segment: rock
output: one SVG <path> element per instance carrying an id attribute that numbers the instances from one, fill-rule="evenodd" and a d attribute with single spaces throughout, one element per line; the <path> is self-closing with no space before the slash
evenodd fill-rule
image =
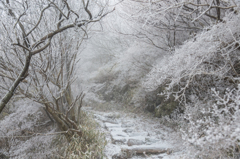
<path id="1" fill-rule="evenodd" d="M 125 143 L 126 142 L 126 138 L 125 137 L 117 136 L 112 136 L 112 142 L 113 144 L 120 143 Z"/>
<path id="2" fill-rule="evenodd" d="M 150 135 L 146 132 L 133 132 L 128 135 L 131 137 L 142 136 L 146 136 Z"/>
<path id="3" fill-rule="evenodd" d="M 119 131 L 117 132 L 121 131 L 125 133 L 126 133 L 126 128 L 118 127 L 117 127 L 113 128 L 115 127 L 111 128 L 111 127 L 107 129 L 110 131 Z"/>
<path id="4" fill-rule="evenodd" d="M 128 146 L 139 145 L 143 145 L 144 143 L 144 141 L 135 139 L 129 139 L 127 143 Z"/>
<path id="5" fill-rule="evenodd" d="M 127 128 L 135 126 L 133 125 L 135 124 L 128 123 L 124 123 L 123 122 L 122 127 Z"/>
<path id="6" fill-rule="evenodd" d="M 145 140 L 147 145 L 148 143 L 148 145 L 151 144 L 156 143 L 160 141 L 161 140 L 159 140 L 155 138 L 146 137 Z"/>
<path id="7" fill-rule="evenodd" d="M 125 155 L 121 154 L 116 154 L 112 156 L 112 159 L 127 159 L 127 157 Z"/>
<path id="8" fill-rule="evenodd" d="M 155 154 L 166 153 L 171 150 L 167 149 L 169 148 L 159 147 L 147 145 L 139 145 L 141 146 L 126 147 L 122 147 L 121 151 L 124 153 L 126 153 L 128 158 L 133 156 L 135 153 L 136 155 L 143 154 Z"/>
<path id="9" fill-rule="evenodd" d="M 99 120 L 103 122 L 114 124 L 118 124 L 118 123 L 114 118 L 110 118 L 102 116 L 95 114 L 94 113 L 94 117 Z"/>
<path id="10" fill-rule="evenodd" d="M 124 132 L 129 133 L 133 132 L 133 129 L 126 128 L 128 129 L 123 130 Z"/>
<path id="11" fill-rule="evenodd" d="M 111 131 L 110 136 L 111 134 L 112 142 L 113 143 L 115 144 L 116 143 L 124 143 L 128 140 L 125 138 L 128 138 L 128 136 L 125 132 L 121 131 Z"/>
<path id="12" fill-rule="evenodd" d="M 121 124 L 115 124 L 109 123 L 105 123 L 105 127 L 109 130 L 111 128 L 120 128 L 121 126 Z"/>
<path id="13" fill-rule="evenodd" d="M 120 131 L 113 131 L 110 133 L 112 137 L 116 136 L 127 137 L 129 136 L 124 132 Z"/>
<path id="14" fill-rule="evenodd" d="M 107 122 L 113 124 L 118 124 L 118 122 L 112 119 L 105 119 L 107 120 L 103 120 L 103 122 Z"/>

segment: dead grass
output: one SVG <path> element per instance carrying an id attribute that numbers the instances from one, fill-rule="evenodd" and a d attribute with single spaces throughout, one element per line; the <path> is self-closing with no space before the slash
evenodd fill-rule
<path id="1" fill-rule="evenodd" d="M 81 138 L 80 139 L 77 135 L 72 137 L 71 142 L 70 142 L 65 150 L 64 154 L 64 158 L 71 159 L 99 159 L 104 158 L 104 153 L 103 153 L 105 146 L 108 143 L 105 139 L 105 135 L 98 130 L 98 125 L 95 120 L 94 120 L 92 115 L 82 111 L 81 116 L 81 130 L 83 134 Z"/>

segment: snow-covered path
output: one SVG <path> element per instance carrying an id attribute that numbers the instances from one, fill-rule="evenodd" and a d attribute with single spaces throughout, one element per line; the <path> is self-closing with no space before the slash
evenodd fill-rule
<path id="1" fill-rule="evenodd" d="M 105 149 L 105 153 L 108 159 L 124 159 L 129 158 L 136 159 L 140 158 L 159 159 L 164 158 L 162 159 L 176 158 L 177 153 L 176 150 L 176 142 L 173 142 L 172 138 L 173 138 L 174 131 L 160 124 L 159 119 L 151 117 L 147 117 L 143 115 L 138 115 L 130 113 L 118 112 L 100 112 L 86 108 L 84 109 L 94 114 L 95 119 L 101 126 L 101 131 L 105 132 L 108 143 Z"/>

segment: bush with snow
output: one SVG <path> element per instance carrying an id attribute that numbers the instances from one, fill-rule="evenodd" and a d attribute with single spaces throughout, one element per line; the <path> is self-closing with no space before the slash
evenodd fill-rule
<path id="1" fill-rule="evenodd" d="M 222 22 L 207 28 L 202 32 L 198 34 L 193 38 L 186 41 L 183 45 L 176 49 L 174 54 L 166 56 L 161 62 L 152 69 L 147 78 L 143 83 L 146 90 L 154 90 L 165 85 L 166 87 L 162 94 L 166 94 L 167 99 L 170 95 L 174 95 L 176 100 L 180 102 L 185 113 L 178 118 L 181 129 L 182 136 L 187 148 L 190 157 L 195 158 L 233 158 L 239 155 L 239 137 L 240 131 L 239 126 L 239 119 L 240 115 L 239 106 L 239 67 L 239 58 L 240 52 L 239 48 L 240 32 L 240 16 L 236 8 L 235 12 L 231 12 L 224 18 Z"/>
<path id="2" fill-rule="evenodd" d="M 184 117 L 188 122 L 186 126 L 181 129 L 183 139 L 189 151 L 188 151 L 192 157 L 208 158 L 212 158 L 223 157 L 221 158 L 239 157 L 240 155 L 239 151 L 240 145 L 240 122 L 239 124 L 240 116 L 240 84 L 238 87 L 231 90 L 227 89 L 225 95 L 220 95 L 214 88 L 212 91 L 215 99 L 215 103 L 210 102 L 208 103 L 196 102 L 195 105 L 187 105 L 185 112 Z"/>
<path id="3" fill-rule="evenodd" d="M 208 28 L 203 32 L 197 35 L 195 38 L 191 39 L 175 51 L 173 55 L 165 57 L 160 64 L 156 65 L 148 75 L 147 80 L 143 83 L 146 88 L 152 90 L 156 89 L 158 87 L 167 83 L 168 85 L 165 93 L 168 95 L 173 93 L 176 97 L 176 99 L 180 99 L 186 102 L 185 93 L 187 89 L 191 87 L 192 95 L 197 95 L 198 97 L 202 94 L 208 95 L 207 93 L 211 94 L 210 90 L 212 86 L 219 87 L 224 87 L 231 86 L 232 82 L 236 82 L 238 74 L 237 71 L 237 67 L 239 51 L 239 28 L 240 30 L 239 21 L 239 15 L 232 13 L 225 18 L 225 22 L 215 25 L 211 28 Z M 179 89 L 173 92 L 173 90 L 176 85 Z"/>

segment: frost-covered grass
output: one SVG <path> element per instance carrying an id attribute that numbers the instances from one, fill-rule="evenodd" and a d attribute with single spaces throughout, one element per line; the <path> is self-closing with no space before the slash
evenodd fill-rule
<path id="1" fill-rule="evenodd" d="M 53 151 L 55 151 L 55 147 L 51 147 L 51 143 L 55 136 L 46 134 L 51 134 L 55 132 L 55 128 L 46 116 L 44 116 L 42 111 L 40 111 L 40 106 L 35 103 L 30 102 L 27 100 L 20 100 L 10 105 L 10 114 L 4 117 L 0 122 L 0 152 L 11 158 L 34 158 L 32 159 L 44 158 L 47 156 L 51 156 Z"/>
<path id="2" fill-rule="evenodd" d="M 65 154 L 65 158 L 74 159 L 90 159 L 103 158 L 104 154 L 103 153 L 106 143 L 107 145 L 104 134 L 99 130 L 98 129 L 98 125 L 91 115 L 89 113 L 83 112 L 82 111 L 81 118 L 81 125 L 82 137 L 80 138 L 76 136 L 73 136 L 70 143 L 66 147 Z"/>

